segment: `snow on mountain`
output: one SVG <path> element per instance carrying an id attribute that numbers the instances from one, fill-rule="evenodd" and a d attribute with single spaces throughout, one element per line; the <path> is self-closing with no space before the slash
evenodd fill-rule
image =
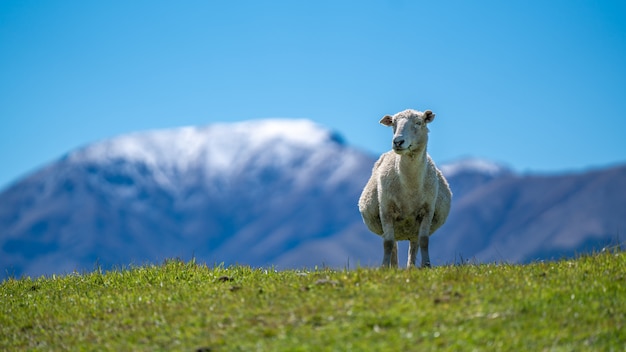
<path id="1" fill-rule="evenodd" d="M 382 250 L 380 238 L 367 230 L 358 212 L 357 200 L 377 158 L 345 145 L 337 134 L 308 120 L 273 119 L 134 133 L 95 143 L 74 151 L 16 183 L 0 194 L 0 277 L 60 273 L 91 270 L 96 264 L 108 268 L 157 262 L 174 257 L 185 259 L 196 257 L 199 262 L 294 268 L 318 265 L 338 267 L 380 264 Z M 517 262 L 571 255 L 613 243 L 625 227 L 626 166 L 584 173 L 551 176 L 519 175 L 501 165 L 479 159 L 465 159 L 440 166 L 453 190 L 452 210 L 448 222 L 431 238 L 431 258 L 435 265 L 458 261 L 459 257 L 487 261 Z M 401 261 L 406 259 L 406 247 L 403 243 Z"/>
<path id="2" fill-rule="evenodd" d="M 248 121 L 230 124 L 216 124 L 204 127 L 185 127 L 168 130 L 152 131 L 129 134 L 94 144 L 70 154 L 67 159 L 72 162 L 87 160 L 94 162 L 110 162 L 114 159 L 140 163 L 152 167 L 157 167 L 165 173 L 174 174 L 188 171 L 201 165 L 212 174 L 226 175 L 238 172 L 253 158 L 264 157 L 263 151 L 271 148 L 271 162 L 279 165 L 288 161 L 296 153 L 301 152 L 303 148 L 309 148 L 333 140 L 333 133 L 307 120 L 268 119 Z M 156 180 L 167 183 L 165 179 Z"/>
<path id="3" fill-rule="evenodd" d="M 501 164 L 483 159 L 475 158 L 465 158 L 454 162 L 443 164 L 439 168 L 446 177 L 453 177 L 459 174 L 466 173 L 477 173 L 491 176 L 495 176 L 506 173 L 511 173 L 511 170 L 507 167 Z"/>

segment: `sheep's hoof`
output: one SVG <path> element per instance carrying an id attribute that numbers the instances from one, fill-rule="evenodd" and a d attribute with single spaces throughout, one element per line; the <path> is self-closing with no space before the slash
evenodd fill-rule
<path id="1" fill-rule="evenodd" d="M 431 263 L 429 262 L 424 263 L 422 264 L 422 268 L 431 268 Z"/>

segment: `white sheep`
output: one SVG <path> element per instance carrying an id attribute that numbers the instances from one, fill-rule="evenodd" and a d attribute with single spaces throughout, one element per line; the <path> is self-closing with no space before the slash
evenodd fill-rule
<path id="1" fill-rule="evenodd" d="M 383 267 L 398 266 L 397 249 L 397 240 L 410 240 L 407 267 L 415 266 L 418 246 L 420 250 L 422 267 L 431 267 L 428 249 L 429 238 L 446 220 L 449 213 L 452 194 L 446 180 L 427 153 L 428 130 L 427 124 L 433 121 L 435 114 L 429 110 L 422 112 L 411 110 L 406 110 L 391 116 L 384 116 L 379 123 L 393 127 L 392 151 L 382 154 L 373 167 L 372 174 L 362 193 L 358 203 L 361 214 L 365 223 L 371 231 L 383 237 Z"/>

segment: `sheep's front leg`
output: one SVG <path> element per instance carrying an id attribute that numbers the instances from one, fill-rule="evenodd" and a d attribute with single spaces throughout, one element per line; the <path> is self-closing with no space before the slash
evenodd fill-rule
<path id="1" fill-rule="evenodd" d="M 429 238 L 426 234 L 426 236 L 420 236 L 419 240 L 419 244 L 421 256 L 421 264 L 423 268 L 427 267 L 431 267 L 431 263 L 430 262 L 428 246 L 429 246 Z"/>
<path id="2" fill-rule="evenodd" d="M 382 267 L 388 268 L 391 267 L 398 267 L 397 249 L 397 245 L 394 234 L 393 225 L 389 223 L 383 225 L 383 247 L 384 251 Z"/>
<path id="3" fill-rule="evenodd" d="M 416 262 L 417 252 L 419 247 L 418 242 L 417 240 L 410 240 L 409 245 L 407 266 L 407 268 L 409 268 L 415 266 Z"/>
<path id="4" fill-rule="evenodd" d="M 383 230 L 383 268 L 398 267 L 398 246 L 396 242 L 396 237 L 395 232 L 393 226 L 393 218 L 387 210 L 381 207 L 380 216 L 381 223 Z"/>
<path id="5" fill-rule="evenodd" d="M 394 267 L 398 267 L 399 260 L 398 259 L 398 250 L 397 241 L 394 241 L 394 246 L 392 250 L 391 259 L 391 266 Z"/>
<path id="6" fill-rule="evenodd" d="M 383 241 L 383 245 L 384 253 L 383 258 L 382 267 L 387 268 L 394 266 L 394 251 L 396 244 L 394 240 L 390 240 L 384 239 Z M 397 253 L 395 256 L 396 264 L 397 262 Z"/>
<path id="7" fill-rule="evenodd" d="M 396 240 L 388 240 L 384 239 L 383 242 L 384 253 L 382 267 L 388 268 L 391 267 L 398 267 L 397 244 Z"/>

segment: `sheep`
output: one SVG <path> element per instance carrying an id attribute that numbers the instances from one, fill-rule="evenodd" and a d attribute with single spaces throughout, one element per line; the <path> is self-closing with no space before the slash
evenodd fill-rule
<path id="1" fill-rule="evenodd" d="M 415 266 L 418 247 L 420 251 L 422 268 L 431 267 L 428 249 L 429 237 L 444 224 L 449 213 L 452 194 L 447 181 L 426 151 L 429 131 L 427 124 L 433 121 L 435 114 L 429 110 L 422 112 L 410 109 L 391 116 L 387 115 L 380 120 L 381 124 L 393 127 L 392 150 L 382 154 L 373 167 L 372 174 L 359 199 L 358 206 L 364 222 L 370 231 L 382 236 L 384 253 L 382 267 L 398 267 L 397 248 L 397 241 L 410 240 L 407 267 Z"/>

